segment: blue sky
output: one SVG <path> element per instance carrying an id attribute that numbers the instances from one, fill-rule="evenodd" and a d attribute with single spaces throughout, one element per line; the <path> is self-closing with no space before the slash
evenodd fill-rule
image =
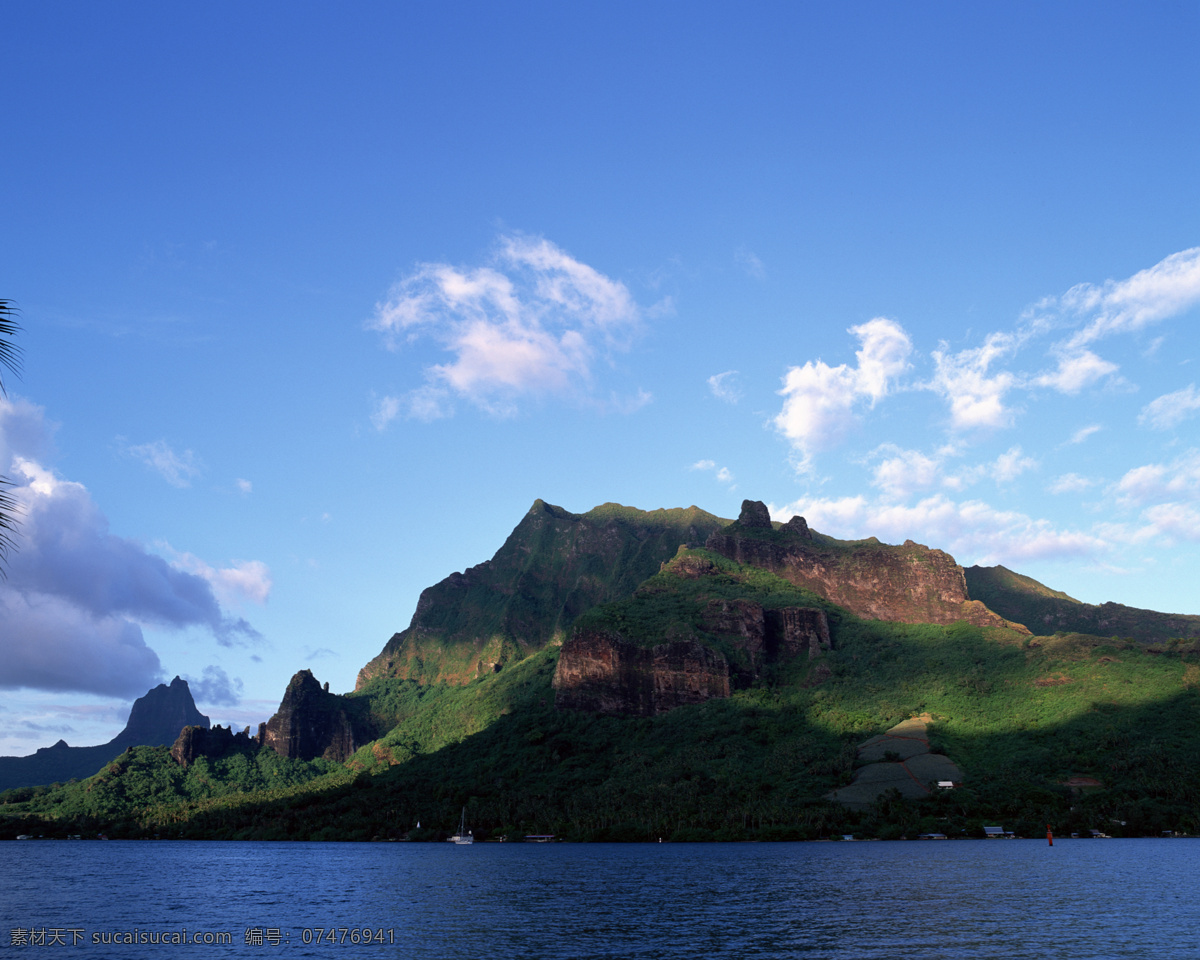
<path id="1" fill-rule="evenodd" d="M 0 14 L 6 45 L 0 295 L 20 304 L 25 368 L 0 411 L 0 464 L 25 502 L 24 542 L 0 588 L 0 754 L 105 741 L 122 727 L 132 697 L 181 673 L 215 722 L 251 725 L 270 716 L 292 672 L 307 666 L 337 691 L 410 619 L 420 589 L 491 556 L 537 497 L 579 512 L 611 500 L 647 509 L 694 504 L 731 518 L 749 497 L 834 536 L 912 539 L 948 550 L 963 564 L 1004 563 L 1082 599 L 1200 614 L 1193 583 L 1200 564 L 1200 177 L 1200 13 L 1194 3 L 1128 4 L 605 4 L 122 4 L 8 4 Z"/>

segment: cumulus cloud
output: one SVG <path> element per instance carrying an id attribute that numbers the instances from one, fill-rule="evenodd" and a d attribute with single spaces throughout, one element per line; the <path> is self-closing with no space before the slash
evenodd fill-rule
<path id="1" fill-rule="evenodd" d="M 158 473 L 171 485 L 181 488 L 190 487 L 191 480 L 200 474 L 201 468 L 197 457 L 190 449 L 177 454 L 166 442 L 161 440 L 146 444 L 132 445 L 125 443 L 123 438 L 118 438 L 124 452 Z"/>
<path id="2" fill-rule="evenodd" d="M 1200 394 L 1193 383 L 1188 387 L 1159 397 L 1145 406 L 1139 415 L 1138 422 L 1159 430 L 1170 430 L 1200 410 Z"/>
<path id="3" fill-rule="evenodd" d="M 237 478 L 235 482 L 238 489 L 243 495 L 249 495 L 253 489 L 253 485 L 250 480 L 242 478 Z"/>
<path id="4" fill-rule="evenodd" d="M 1082 531 L 1060 529 L 1048 520 L 1033 518 L 1020 512 L 999 510 L 979 500 L 956 501 L 939 493 L 911 505 L 872 501 L 865 497 L 821 498 L 806 497 L 778 509 L 771 505 L 772 519 L 786 520 L 795 515 L 803 515 L 814 529 L 833 536 L 851 539 L 873 534 L 890 543 L 913 539 L 949 550 L 961 564 L 1011 564 L 1036 560 L 1094 556 L 1109 549 L 1105 539 Z"/>
<path id="5" fill-rule="evenodd" d="M 427 383 L 406 398 L 385 398 L 371 419 L 379 429 L 400 414 L 427 420 L 451 414 L 453 399 L 460 398 L 496 415 L 515 413 L 517 401 L 524 396 L 583 395 L 590 390 L 596 358 L 627 346 L 641 324 L 642 312 L 626 287 L 573 258 L 548 240 L 534 237 L 503 236 L 489 265 L 460 268 L 441 263 L 426 263 L 393 286 L 386 301 L 379 304 L 367 327 L 382 333 L 389 348 L 397 349 L 428 336 L 450 355 L 449 361 L 425 368 Z"/>
<path id="6" fill-rule="evenodd" d="M 245 620 L 224 615 L 211 582 L 147 551 L 141 544 L 109 533 L 108 522 L 83 485 L 62 478 L 26 455 L 39 445 L 17 431 L 0 430 L 0 447 L 13 455 L 8 471 L 22 512 L 20 549 L 12 556 L 6 580 L 0 582 L 0 621 L 3 625 L 4 656 L 0 660 L 0 688 L 24 687 L 58 691 L 81 691 L 121 697 L 138 696 L 161 679 L 161 665 L 155 652 L 145 643 L 142 625 L 171 629 L 204 628 L 224 644 L 257 639 L 259 635 Z M 264 567 L 249 563 L 226 570 L 226 586 L 251 593 L 269 581 Z M 221 581 L 222 571 L 213 571 L 215 581 Z"/>
<path id="7" fill-rule="evenodd" d="M 243 690 L 243 683 L 240 678 L 230 678 L 223 669 L 215 665 L 210 665 L 204 668 L 202 678 L 198 679 L 189 676 L 185 677 L 195 700 L 199 703 L 215 706 L 231 706 L 240 703 Z"/>
<path id="8" fill-rule="evenodd" d="M 944 345 L 932 354 L 935 364 L 935 374 L 930 387 L 949 403 L 952 428 L 956 430 L 993 429 L 1009 426 L 1013 419 L 1013 411 L 1005 405 L 1005 395 L 1019 383 L 1018 378 L 1009 371 L 989 372 L 998 361 L 1011 355 L 1018 346 L 1018 338 L 1010 334 L 994 333 L 988 336 L 982 346 L 950 354 Z"/>
<path id="9" fill-rule="evenodd" d="M 706 381 L 710 390 L 714 397 L 730 404 L 735 404 L 742 398 L 742 392 L 737 381 L 738 371 L 732 370 L 710 376 Z"/>
<path id="10" fill-rule="evenodd" d="M 784 387 L 779 392 L 785 399 L 782 411 L 772 420 L 775 426 L 801 455 L 800 467 L 807 470 L 813 453 L 832 445 L 842 438 L 855 422 L 855 408 L 864 404 L 872 406 L 889 393 L 895 382 L 908 368 L 912 345 L 907 333 L 893 320 L 880 317 L 848 330 L 860 340 L 861 348 L 856 352 L 857 364 L 854 368 L 844 364 L 832 368 L 820 360 L 789 369 L 784 378 Z"/>

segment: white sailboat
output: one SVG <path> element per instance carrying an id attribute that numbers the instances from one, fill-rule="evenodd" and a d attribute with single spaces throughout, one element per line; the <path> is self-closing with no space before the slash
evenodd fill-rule
<path id="1" fill-rule="evenodd" d="M 462 811 L 459 830 L 457 834 L 449 838 L 449 842 L 457 844 L 473 844 L 473 833 L 465 829 L 465 805 Z"/>

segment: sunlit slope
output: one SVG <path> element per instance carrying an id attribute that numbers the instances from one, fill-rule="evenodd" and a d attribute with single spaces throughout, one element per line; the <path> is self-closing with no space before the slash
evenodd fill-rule
<path id="1" fill-rule="evenodd" d="M 392 636 L 382 651 L 359 672 L 358 688 L 377 678 L 401 678 L 462 683 L 505 666 L 563 637 L 577 616 L 595 604 L 627 595 L 684 544 L 698 545 L 728 522 L 695 507 L 645 511 L 610 503 L 576 515 L 538 499 L 491 560 L 452 575 L 423 591 L 409 628 Z"/>
<path id="2" fill-rule="evenodd" d="M 550 833 L 582 839 L 813 837 L 841 831 L 897 836 L 904 832 L 972 830 L 997 819 L 1031 830 L 1106 828 L 1106 832 L 1155 833 L 1163 829 L 1200 829 L 1200 658 L 1187 647 L 1155 653 L 1140 645 L 1078 635 L 1039 637 L 960 624 L 945 626 L 864 621 L 825 603 L 834 648 L 813 659 L 799 658 L 734 689 L 730 697 L 639 719 L 555 710 L 551 681 L 559 647 L 548 647 L 463 685 L 380 678 L 357 693 L 397 724 L 386 736 L 356 752 L 340 775 L 309 767 L 313 785 L 289 784 L 285 795 L 248 780 L 249 793 L 234 788 L 215 765 L 207 767 L 211 793 L 202 800 L 185 790 L 173 806 L 160 789 L 149 796 L 139 777 L 165 784 L 173 760 L 154 751 L 119 773 L 128 805 L 110 815 L 123 831 L 214 837 L 362 839 L 405 836 L 421 821 L 424 837 L 454 828 L 464 804 L 476 835 Z M 965 775 L 962 787 L 918 800 L 881 800 L 864 811 L 847 811 L 823 798 L 850 780 L 859 761 L 856 745 L 919 713 L 928 715 L 931 748 L 951 756 Z M 777 603 L 824 603 L 769 573 L 710 556 L 720 567 L 720 583 L 676 576 L 669 565 L 629 598 L 591 610 L 586 622 L 618 624 L 632 636 L 650 638 L 673 625 L 679 630 L 717 594 Z M 10 832 L 33 817 L 71 833 L 87 790 L 115 791 L 111 773 L 101 789 L 91 780 L 0 809 Z M 1084 777 L 1096 786 L 1069 786 Z"/>

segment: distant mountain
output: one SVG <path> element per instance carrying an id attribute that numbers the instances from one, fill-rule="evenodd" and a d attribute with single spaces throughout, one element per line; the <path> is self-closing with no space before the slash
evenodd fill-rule
<path id="1" fill-rule="evenodd" d="M 1000 566 L 987 567 L 973 566 L 965 570 L 966 581 L 971 597 L 1002 616 L 1023 625 L 1036 635 L 1046 635 L 1058 632 L 1074 632 L 1105 637 L 1118 637 L 1146 643 L 1161 643 L 1173 639 L 1200 639 L 1200 616 L 1164 613 L 1108 602 L 1098 605 L 1081 602 L 1060 591 L 1053 590 L 1033 579 Z"/>
<path id="2" fill-rule="evenodd" d="M 185 725 L 209 727 L 209 718 L 198 712 L 186 681 L 177 676 L 170 684 L 159 684 L 134 702 L 125 728 L 108 743 L 90 747 L 71 747 L 61 739 L 50 747 L 38 749 L 34 754 L 22 757 L 0 757 L 0 790 L 16 787 L 33 786 L 89 777 L 129 747 L 171 745 Z"/>
<path id="3" fill-rule="evenodd" d="M 409 628 L 391 637 L 380 654 L 360 670 L 356 690 L 379 677 L 462 683 L 501 669 L 509 660 L 522 658 L 556 640 L 564 640 L 575 618 L 594 605 L 628 595 L 684 545 L 697 547 L 728 522 L 695 507 L 644 511 L 609 502 L 583 514 L 574 514 L 538 499 L 491 560 L 450 576 L 422 592 Z"/>

